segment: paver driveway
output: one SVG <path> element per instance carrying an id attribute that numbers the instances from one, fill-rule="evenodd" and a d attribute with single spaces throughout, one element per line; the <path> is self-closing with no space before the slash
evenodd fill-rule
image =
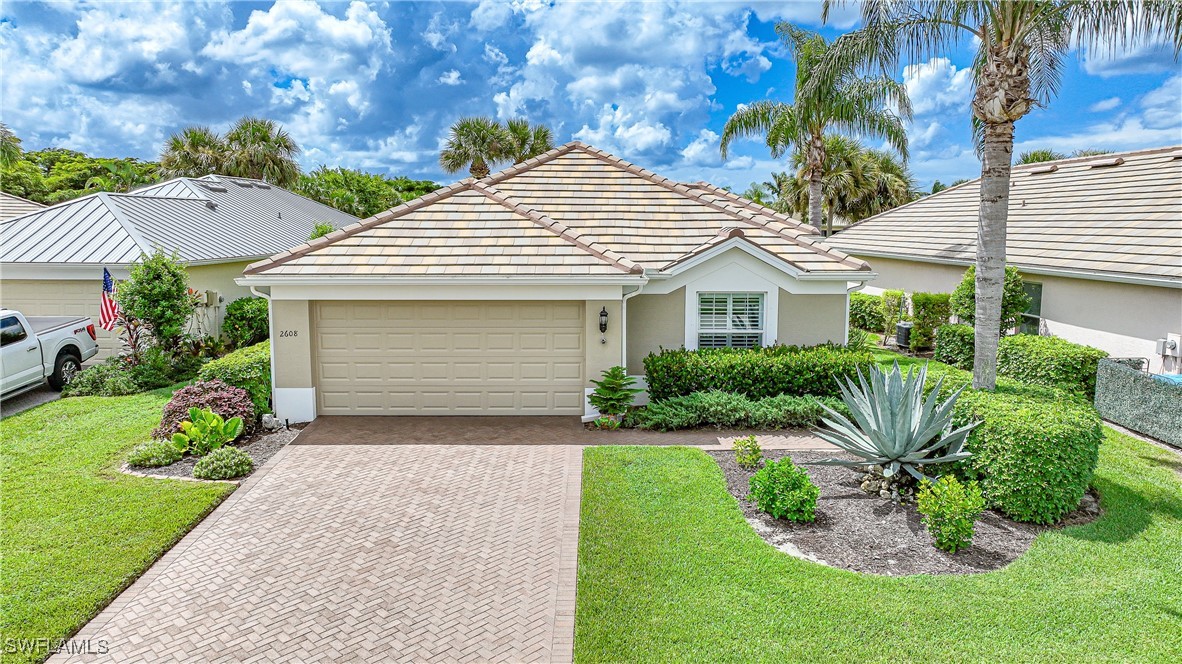
<path id="1" fill-rule="evenodd" d="M 409 446 L 292 445 L 282 451 L 75 638 L 106 641 L 108 655 L 75 658 L 124 662 L 199 661 L 564 661 L 572 657 L 581 448 L 574 446 Z"/>

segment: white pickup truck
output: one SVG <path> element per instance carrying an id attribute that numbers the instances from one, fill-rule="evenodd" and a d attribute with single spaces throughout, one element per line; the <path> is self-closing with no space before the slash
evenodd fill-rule
<path id="1" fill-rule="evenodd" d="M 94 325 L 90 318 L 62 316 L 27 318 L 17 311 L 0 308 L 0 398 L 5 398 L 39 387 L 46 379 L 51 389 L 60 390 L 81 368 L 83 362 L 97 354 L 98 350 Z"/>

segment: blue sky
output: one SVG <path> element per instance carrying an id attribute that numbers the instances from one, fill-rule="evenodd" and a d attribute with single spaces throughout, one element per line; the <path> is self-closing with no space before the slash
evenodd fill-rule
<path id="1" fill-rule="evenodd" d="M 794 68 L 775 39 L 774 24 L 782 19 L 817 28 L 831 36 L 855 26 L 854 8 L 840 10 L 821 28 L 819 3 L 621 2 L 335 3 L 293 2 L 179 3 L 5 2 L 0 9 L 0 46 L 5 52 L 0 88 L 0 117 L 33 149 L 57 145 L 104 156 L 155 158 L 167 135 L 193 123 L 223 129 L 243 114 L 271 117 L 283 123 L 304 149 L 303 166 L 339 165 L 450 182 L 437 166 L 438 151 L 450 123 L 463 115 L 520 116 L 551 125 L 559 142 L 577 138 L 680 180 L 707 180 L 739 189 L 784 167 L 758 142 L 741 142 L 726 163 L 718 158 L 718 132 L 738 104 L 764 98 L 790 101 Z M 1061 95 L 1017 124 L 1017 151 L 1045 146 L 1066 152 L 1079 148 L 1130 149 L 1182 143 L 1182 75 L 1168 48 L 1150 45 L 1113 55 L 1077 52 L 1068 60 Z M 978 174 L 968 121 L 970 49 L 908 66 L 897 74 L 910 90 L 917 113 L 911 131 L 912 168 L 921 186 Z"/>

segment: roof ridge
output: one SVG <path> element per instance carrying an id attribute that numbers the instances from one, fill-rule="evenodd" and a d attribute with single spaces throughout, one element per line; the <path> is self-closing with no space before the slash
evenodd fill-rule
<path id="1" fill-rule="evenodd" d="M 110 192 L 99 192 L 96 196 L 115 218 L 117 222 L 139 247 L 142 253 L 149 254 L 154 250 L 154 246 L 147 243 L 134 224 L 130 221 L 119 207 L 117 203 L 110 198 Z"/>
<path id="2" fill-rule="evenodd" d="M 733 240 L 739 240 L 751 245 L 761 251 L 803 272 L 808 272 L 808 269 L 785 257 L 770 250 L 748 237 L 742 229 L 738 228 L 721 229 L 718 234 L 687 252 L 678 257 L 661 268 L 661 273 L 679 264 L 691 259 L 697 255 L 712 248 Z"/>
<path id="3" fill-rule="evenodd" d="M 246 267 L 243 274 L 247 275 L 284 264 L 331 243 L 354 235 L 397 218 L 428 204 L 451 196 L 473 187 L 475 180 L 471 178 L 465 178 L 455 183 L 372 216 L 368 218 L 338 229 L 326 235 L 296 246 L 266 259 L 251 264 Z"/>
<path id="4" fill-rule="evenodd" d="M 808 234 L 817 235 L 814 227 L 799 220 L 761 204 L 705 181 L 699 181 L 692 183 L 685 183 L 688 188 L 706 188 L 716 195 L 720 195 L 731 200 L 736 204 L 783 222 L 787 219 L 788 225 L 794 225 L 808 230 Z"/>
<path id="5" fill-rule="evenodd" d="M 488 175 L 479 181 L 486 183 L 498 183 L 508 178 L 546 163 L 562 155 L 573 151 L 579 142 L 568 142 L 541 154 Z"/>
<path id="6" fill-rule="evenodd" d="M 589 241 L 581 239 L 583 236 L 572 228 L 553 219 L 548 216 L 517 201 L 483 180 L 474 182 L 473 187 L 489 198 L 538 225 L 597 258 L 629 273 L 643 273 L 643 267 L 619 253 L 605 247 L 593 240 Z"/>
<path id="7" fill-rule="evenodd" d="M 0 191 L 0 195 L 1 194 L 6 197 L 33 204 L 43 208 L 49 207 L 48 205 L 23 197 L 12 194 L 8 192 Z"/>
<path id="8" fill-rule="evenodd" d="M 1052 164 L 1060 165 L 1065 164 L 1073 165 L 1091 160 L 1102 160 L 1130 156 L 1146 156 L 1161 153 L 1171 152 L 1182 148 L 1182 144 L 1149 148 L 1145 148 L 1100 154 L 1069 157 L 1061 159 L 1025 164 L 1016 164 L 1012 166 L 1012 170 L 1022 169 L 1023 171 Z M 973 179 L 980 179 L 979 176 Z"/>

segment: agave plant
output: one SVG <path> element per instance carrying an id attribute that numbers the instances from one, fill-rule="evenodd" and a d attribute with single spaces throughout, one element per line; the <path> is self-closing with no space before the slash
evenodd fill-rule
<path id="1" fill-rule="evenodd" d="M 838 381 L 844 402 L 850 411 L 854 421 L 823 405 L 828 417 L 822 420 L 830 428 L 817 431 L 821 438 L 856 456 L 858 460 L 826 459 L 814 463 L 858 467 L 882 466 L 884 477 L 892 477 L 902 470 L 921 480 L 927 478 L 917 467 L 959 461 L 971 455 L 962 448 L 968 434 L 978 423 L 973 423 L 953 430 L 951 424 L 955 402 L 964 388 L 960 388 L 946 400 L 938 402 L 942 376 L 926 398 L 922 395 L 927 373 L 926 364 L 915 374 L 910 369 L 904 377 L 897 361 L 888 373 L 873 365 L 869 373 L 869 384 L 859 369 L 857 384 L 850 378 Z"/>

